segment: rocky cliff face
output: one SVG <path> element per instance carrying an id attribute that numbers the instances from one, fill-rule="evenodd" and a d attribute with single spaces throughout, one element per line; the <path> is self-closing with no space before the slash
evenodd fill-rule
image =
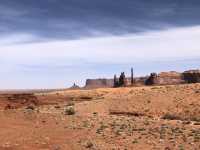
<path id="1" fill-rule="evenodd" d="M 156 83 L 160 85 L 175 84 L 180 84 L 185 82 L 182 77 L 182 73 L 172 71 L 170 72 L 162 72 L 159 74 L 158 75 L 158 83 Z"/>
<path id="2" fill-rule="evenodd" d="M 183 79 L 188 83 L 200 83 L 200 70 L 190 70 L 183 72 Z"/>
<path id="3" fill-rule="evenodd" d="M 110 88 L 114 86 L 114 79 L 87 79 L 86 82 L 85 88 L 89 89 L 94 88 L 103 88 L 105 87 Z M 135 85 L 143 85 L 145 84 L 145 80 L 147 80 L 148 76 L 146 77 L 140 77 L 134 78 Z M 125 81 L 127 86 L 130 86 L 131 84 L 131 78 L 129 77 L 125 79 L 127 80 Z"/>
<path id="4" fill-rule="evenodd" d="M 154 74 L 154 73 L 149 76 L 144 77 L 140 77 L 134 78 L 134 85 L 170 85 L 186 83 L 200 83 L 200 70 L 190 70 L 182 73 L 177 72 L 173 71 L 169 72 L 162 72 L 158 74 Z M 94 88 L 113 87 L 114 83 L 114 80 L 112 79 L 88 79 L 86 82 L 86 84 L 85 88 Z M 127 78 L 126 79 L 126 85 L 129 86 L 131 85 L 131 78 L 129 77 Z"/>
<path id="5" fill-rule="evenodd" d="M 173 71 L 169 72 L 162 72 L 158 74 L 151 74 L 149 78 L 146 81 L 146 85 L 171 85 L 185 83 L 185 82 L 182 76 L 182 73 L 177 72 Z"/>
<path id="6" fill-rule="evenodd" d="M 155 73 L 151 73 L 151 74 L 147 80 L 145 81 L 145 85 L 152 85 L 159 84 L 159 78 L 157 74 Z"/>

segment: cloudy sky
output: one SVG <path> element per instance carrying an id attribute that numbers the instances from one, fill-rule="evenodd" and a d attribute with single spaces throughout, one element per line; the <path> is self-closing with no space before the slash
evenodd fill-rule
<path id="1" fill-rule="evenodd" d="M 122 71 L 129 73 L 130 67 L 133 66 L 136 76 L 145 75 L 154 72 L 174 70 L 179 71 L 200 68 L 200 0 L 42 0 L 38 1 L 34 0 L 0 0 L 0 89 L 42 88 L 61 88 L 70 86 L 75 82 L 83 86 L 86 78 L 94 78 L 113 77 L 113 74 Z"/>

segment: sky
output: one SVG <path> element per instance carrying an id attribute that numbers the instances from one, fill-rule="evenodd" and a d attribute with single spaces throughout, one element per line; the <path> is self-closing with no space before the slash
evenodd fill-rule
<path id="1" fill-rule="evenodd" d="M 125 71 L 127 76 L 130 74 L 130 68 L 133 67 L 135 76 L 143 76 L 152 72 L 169 71 L 181 71 L 200 68 L 200 0 L 113 0 L 43 0 L 39 1 L 31 0 L 0 0 L 0 89 L 64 88 L 71 86 L 74 82 L 84 87 L 86 78 L 113 78 L 113 75 Z"/>

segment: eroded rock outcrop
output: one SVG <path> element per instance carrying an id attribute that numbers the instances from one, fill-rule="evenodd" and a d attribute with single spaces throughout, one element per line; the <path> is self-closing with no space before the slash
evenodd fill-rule
<path id="1" fill-rule="evenodd" d="M 162 72 L 158 74 L 154 73 L 153 72 L 147 80 L 146 80 L 145 84 L 148 85 L 168 85 L 181 84 L 186 82 L 184 80 L 181 73 L 173 71 L 169 72 Z"/>
<path id="2" fill-rule="evenodd" d="M 180 84 L 185 83 L 185 82 L 182 77 L 182 73 L 177 72 L 173 71 L 169 72 L 162 72 L 158 74 L 158 83 L 156 84 L 163 85 L 167 85 Z"/>
<path id="3" fill-rule="evenodd" d="M 125 78 L 125 81 L 126 85 L 124 86 L 129 86 L 148 85 L 171 85 L 187 83 L 200 83 L 200 70 L 190 70 L 182 73 L 174 71 L 166 72 L 162 72 L 158 74 L 154 73 L 151 73 L 150 76 L 142 77 L 135 77 L 134 80 L 134 85 L 131 84 L 131 77 L 129 77 Z M 88 79 L 86 82 L 86 88 L 93 88 L 110 87 L 114 87 L 114 79 Z"/>
<path id="4" fill-rule="evenodd" d="M 200 70 L 190 70 L 183 72 L 183 79 L 188 83 L 200 83 Z"/>
<path id="5" fill-rule="evenodd" d="M 113 87 L 114 85 L 114 80 L 112 79 L 88 79 L 86 80 L 86 84 L 85 88 L 98 88 L 109 87 Z"/>
<path id="6" fill-rule="evenodd" d="M 153 85 L 158 84 L 159 80 L 158 82 L 158 75 L 155 73 L 151 73 L 151 74 L 147 80 L 145 81 L 145 85 Z"/>
<path id="7" fill-rule="evenodd" d="M 74 83 L 69 89 L 72 90 L 76 90 L 81 89 L 79 86 Z"/>

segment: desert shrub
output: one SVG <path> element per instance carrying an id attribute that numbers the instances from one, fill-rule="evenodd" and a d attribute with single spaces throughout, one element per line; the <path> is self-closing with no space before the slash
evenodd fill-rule
<path id="1" fill-rule="evenodd" d="M 29 105 L 25 108 L 29 110 L 34 110 L 35 108 L 35 106 L 33 105 Z"/>
<path id="2" fill-rule="evenodd" d="M 200 117 L 198 116 L 193 116 L 189 118 L 191 119 L 189 120 L 193 121 L 200 122 Z"/>
<path id="3" fill-rule="evenodd" d="M 132 142 L 133 144 L 137 144 L 138 142 L 137 138 L 136 140 L 135 138 Z"/>
<path id="4" fill-rule="evenodd" d="M 15 107 L 9 104 L 7 104 L 4 109 L 4 110 L 15 109 L 17 109 Z"/>
<path id="5" fill-rule="evenodd" d="M 54 108 L 59 109 L 62 107 L 58 105 L 55 105 Z"/>
<path id="6" fill-rule="evenodd" d="M 91 141 L 88 141 L 85 145 L 85 146 L 87 149 L 91 149 L 94 145 Z"/>
<path id="7" fill-rule="evenodd" d="M 200 122 L 200 117 L 198 116 L 194 116 L 188 115 L 190 116 L 179 115 L 167 113 L 163 115 L 162 118 L 162 119 L 173 120 L 189 121 L 193 121 Z M 185 121 L 184 123 L 186 123 Z"/>
<path id="8" fill-rule="evenodd" d="M 116 111 L 110 110 L 110 115 L 122 115 L 133 116 L 137 117 L 144 116 L 144 114 L 139 112 L 130 112 Z"/>
<path id="9" fill-rule="evenodd" d="M 70 106 L 66 107 L 64 111 L 65 115 L 74 115 L 75 114 L 75 110 L 73 106 Z"/>
<path id="10" fill-rule="evenodd" d="M 89 96 L 81 96 L 80 99 L 87 100 L 91 100 L 93 98 Z"/>
<path id="11" fill-rule="evenodd" d="M 200 92 L 200 90 L 196 90 L 195 93 L 199 94 Z"/>
<path id="12" fill-rule="evenodd" d="M 150 89 L 155 90 L 160 89 L 160 87 L 155 87 L 157 86 L 153 87 Z"/>
<path id="13" fill-rule="evenodd" d="M 195 122 L 194 125 L 200 125 L 200 122 Z"/>
<path id="14" fill-rule="evenodd" d="M 181 117 L 174 114 L 167 113 L 163 115 L 162 118 L 162 119 L 173 120 L 182 120 L 182 118 Z"/>
<path id="15" fill-rule="evenodd" d="M 66 106 L 74 106 L 75 105 L 74 102 L 71 101 L 67 103 Z"/>

